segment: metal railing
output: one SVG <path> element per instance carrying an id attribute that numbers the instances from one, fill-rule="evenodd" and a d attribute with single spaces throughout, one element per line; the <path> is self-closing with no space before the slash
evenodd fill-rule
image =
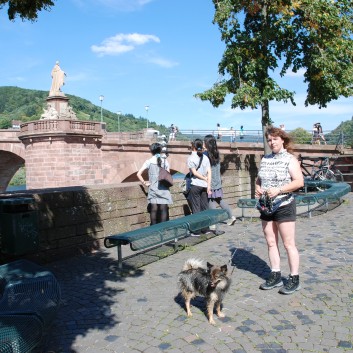
<path id="1" fill-rule="evenodd" d="M 203 139 L 205 136 L 210 134 L 216 137 L 218 142 L 231 142 L 263 143 L 263 134 L 262 130 L 245 130 L 241 132 L 238 130 L 223 130 L 219 131 L 216 129 L 194 129 L 186 130 L 183 129 L 178 131 L 175 137 L 175 141 L 191 141 L 197 138 Z M 107 133 L 106 137 L 109 139 L 128 140 L 145 140 L 162 141 L 169 142 L 169 134 L 161 135 L 156 134 L 147 136 L 145 132 L 140 131 L 136 132 L 113 132 Z M 324 131 L 325 140 L 328 145 L 335 145 L 336 149 L 349 148 L 353 146 L 353 135 L 344 134 L 343 132 L 336 133 L 329 131 Z M 307 131 L 307 134 L 299 135 L 294 136 L 294 143 L 299 144 L 314 144 L 311 131 Z M 287 133 L 291 134 L 292 130 L 288 130 Z M 320 144 L 324 144 L 324 141 L 320 140 Z"/>

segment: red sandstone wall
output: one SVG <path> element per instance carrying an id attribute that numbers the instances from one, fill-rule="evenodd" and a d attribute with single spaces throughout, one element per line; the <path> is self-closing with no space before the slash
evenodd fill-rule
<path id="1" fill-rule="evenodd" d="M 34 144 L 30 144 L 26 145 L 26 176 L 28 189 L 34 189 L 44 187 L 61 187 L 79 185 L 94 185 L 103 184 L 102 158 L 101 151 L 93 140 L 83 144 L 81 137 L 74 137 L 68 143 L 67 139 L 62 139 L 53 143 L 50 139 L 38 141 Z"/>
<path id="2" fill-rule="evenodd" d="M 82 253 L 92 252 L 103 246 L 103 240 L 105 236 L 138 228 L 149 225 L 149 215 L 147 211 L 146 190 L 138 183 L 127 183 L 118 185 L 64 188 L 33 190 L 29 190 L 22 194 L 33 195 L 36 201 L 33 208 L 39 211 L 39 230 L 40 244 L 39 251 L 35 253 L 16 257 L 32 259 L 40 263 L 49 262 Z M 232 208 L 236 208 L 236 202 L 239 197 L 251 196 L 252 192 L 251 181 L 254 177 L 250 177 L 249 170 L 235 167 L 227 171 L 227 175 L 223 179 L 225 198 Z M 188 207 L 185 198 L 180 189 L 179 182 L 176 182 L 172 189 L 174 203 L 170 208 L 170 218 L 182 216 Z M 0 263 L 15 259 L 12 255 L 0 254 Z"/>

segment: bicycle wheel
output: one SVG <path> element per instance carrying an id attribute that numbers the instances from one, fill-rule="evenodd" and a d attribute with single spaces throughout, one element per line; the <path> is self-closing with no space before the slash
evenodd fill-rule
<path id="1" fill-rule="evenodd" d="M 324 169 L 321 169 L 314 173 L 313 180 L 320 180 L 337 181 L 334 172 L 327 168 L 322 168 Z M 321 186 L 316 186 L 316 187 L 318 191 L 322 191 L 325 190 L 325 187 Z"/>
<path id="2" fill-rule="evenodd" d="M 325 180 L 338 181 L 336 180 L 336 176 L 335 174 L 332 170 L 327 168 L 322 168 L 324 169 L 321 169 L 316 172 L 315 173 L 313 177 L 314 180 Z"/>

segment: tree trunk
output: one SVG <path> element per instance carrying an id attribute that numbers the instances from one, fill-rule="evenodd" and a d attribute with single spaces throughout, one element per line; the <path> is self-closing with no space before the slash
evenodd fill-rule
<path id="1" fill-rule="evenodd" d="M 262 105 L 261 107 L 262 109 L 262 125 L 263 137 L 264 149 L 264 153 L 267 154 L 271 153 L 271 150 L 267 143 L 266 136 L 265 138 L 265 133 L 266 129 L 269 124 L 270 119 L 269 118 L 269 103 L 267 99 Z"/>

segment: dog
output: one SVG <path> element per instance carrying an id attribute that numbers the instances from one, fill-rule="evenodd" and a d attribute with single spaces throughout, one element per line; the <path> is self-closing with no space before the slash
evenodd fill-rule
<path id="1" fill-rule="evenodd" d="M 213 325 L 215 324 L 213 314 L 215 306 L 217 316 L 222 318 L 225 317 L 221 310 L 222 301 L 230 286 L 231 282 L 230 278 L 227 275 L 227 264 L 220 267 L 213 265 L 207 262 L 207 268 L 205 268 L 204 263 L 197 259 L 188 259 L 185 263 L 182 270 L 178 276 L 178 282 L 181 294 L 185 301 L 186 312 L 188 317 L 192 316 L 190 308 L 190 301 L 198 295 L 205 297 L 206 301 L 207 315 L 209 323 Z"/>

